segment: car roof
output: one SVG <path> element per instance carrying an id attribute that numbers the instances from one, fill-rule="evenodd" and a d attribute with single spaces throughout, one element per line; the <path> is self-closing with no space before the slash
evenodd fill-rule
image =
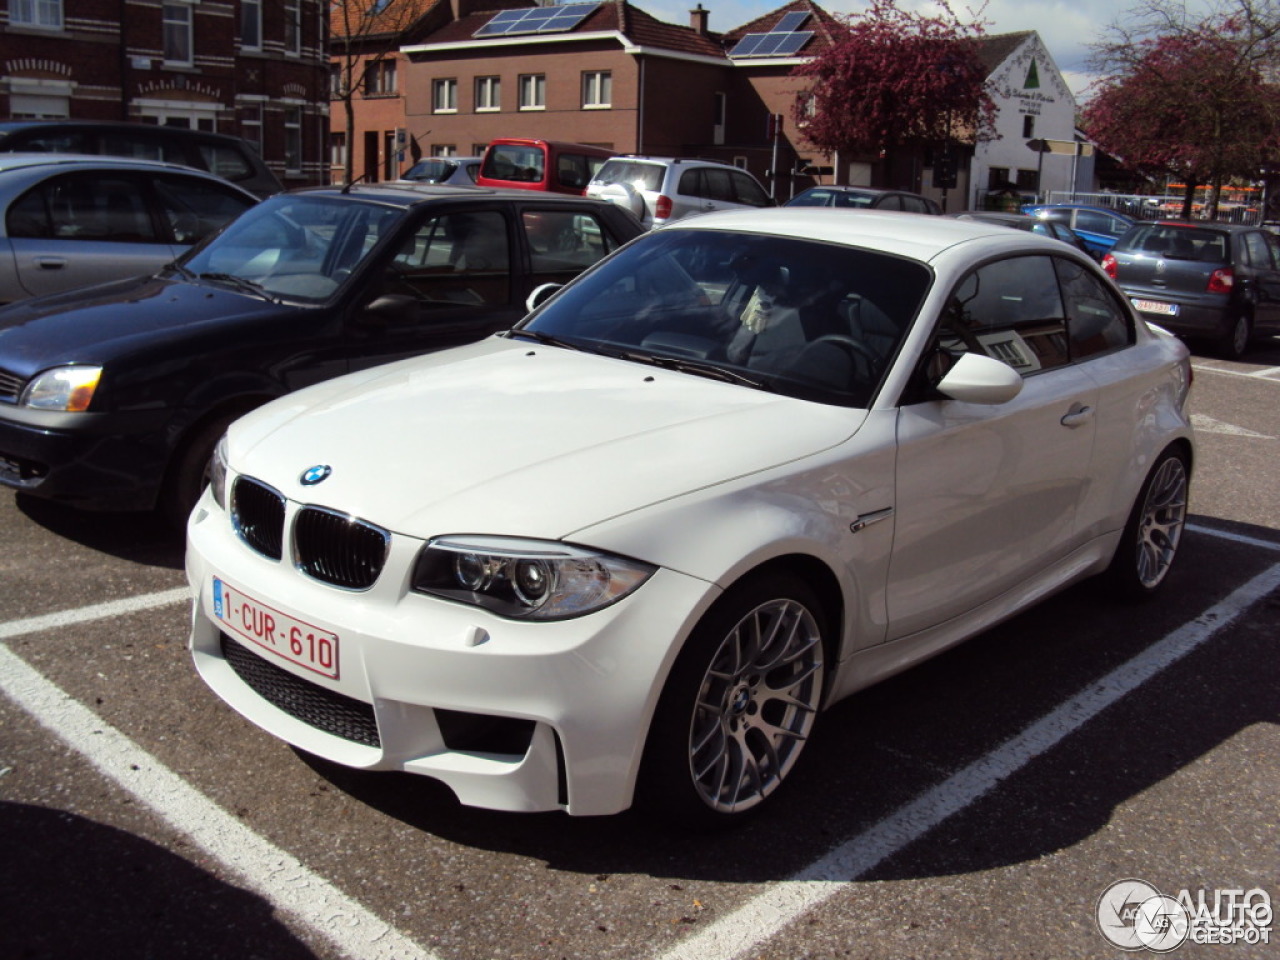
<path id="1" fill-rule="evenodd" d="M 961 220 L 896 211 L 862 210 L 815 207 L 784 207 L 706 213 L 664 226 L 661 232 L 685 230 L 723 229 L 830 242 L 880 251 L 927 262 L 954 246 L 970 241 L 986 239 L 1024 247 L 1042 245 L 1053 253 L 1072 248 L 1055 239 L 977 220 Z"/>
<path id="2" fill-rule="evenodd" d="M 347 186 L 330 185 L 296 189 L 280 196 L 308 195 L 315 196 L 349 196 L 407 207 L 432 199 L 472 199 L 487 198 L 517 200 L 527 204 L 556 205 L 586 205 L 595 209 L 615 206 L 605 201 L 572 195 L 507 188 L 499 188 L 461 184 L 439 184 L 414 181 L 389 181 L 375 184 L 358 184 Z"/>
<path id="3" fill-rule="evenodd" d="M 0 171 L 46 167 L 54 167 L 76 169 L 102 169 L 169 170 L 186 174 L 195 174 L 206 178 L 223 180 L 208 172 L 173 162 L 93 154 L 72 154 L 37 152 L 0 153 Z"/>

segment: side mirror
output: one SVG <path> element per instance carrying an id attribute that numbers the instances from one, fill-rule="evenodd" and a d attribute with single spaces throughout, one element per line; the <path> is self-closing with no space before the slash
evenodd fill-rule
<path id="1" fill-rule="evenodd" d="M 525 306 L 527 311 L 531 312 L 543 303 L 550 298 L 550 296 L 560 289 L 564 285 L 557 283 L 544 283 L 535 288 L 528 296 L 525 302 Z"/>
<path id="2" fill-rule="evenodd" d="M 373 326 L 405 325 L 415 322 L 418 318 L 420 302 L 417 298 L 403 294 L 385 294 L 376 298 L 365 307 L 362 316 L 363 322 Z"/>
<path id="3" fill-rule="evenodd" d="M 1013 399 L 1021 392 L 1023 385 L 1022 377 L 1005 363 L 983 355 L 972 353 L 963 353 L 935 388 L 949 399 L 963 402 L 990 405 L 1000 405 Z"/>

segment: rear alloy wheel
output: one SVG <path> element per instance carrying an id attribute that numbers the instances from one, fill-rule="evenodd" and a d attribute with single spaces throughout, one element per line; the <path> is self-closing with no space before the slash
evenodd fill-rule
<path id="1" fill-rule="evenodd" d="M 1219 339 L 1217 352 L 1225 359 L 1236 360 L 1243 356 L 1248 348 L 1252 333 L 1250 319 L 1245 313 L 1239 313 L 1233 316 L 1229 330 Z"/>
<path id="2" fill-rule="evenodd" d="M 767 576 L 747 581 L 730 591 L 699 625 L 674 667 L 659 704 L 647 748 L 640 789 L 642 803 L 687 826 L 723 825 L 758 807 L 777 790 L 794 767 L 806 743 L 820 705 L 825 671 L 821 609 L 807 585 L 791 576 Z"/>
<path id="3" fill-rule="evenodd" d="M 1108 573 L 1114 585 L 1125 595 L 1139 597 L 1150 595 L 1163 583 L 1174 561 L 1184 528 L 1187 510 L 1189 479 L 1186 457 L 1179 451 L 1168 450 L 1160 458 L 1150 472 L 1136 501 Z"/>

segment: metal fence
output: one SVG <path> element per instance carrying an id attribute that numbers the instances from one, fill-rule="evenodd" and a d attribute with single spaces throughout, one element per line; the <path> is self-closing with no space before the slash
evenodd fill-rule
<path id="1" fill-rule="evenodd" d="M 1046 203 L 1073 203 L 1104 207 L 1133 218 L 1148 220 L 1181 216 L 1184 199 L 1182 195 L 1129 195 L 1109 193 L 1084 193 L 1064 191 L 1050 191 Z M 1260 205 L 1242 203 L 1224 200 L 1219 202 L 1216 221 L 1245 224 L 1257 224 L 1262 220 Z M 1195 219 L 1207 219 L 1205 203 L 1194 203 L 1191 216 Z"/>

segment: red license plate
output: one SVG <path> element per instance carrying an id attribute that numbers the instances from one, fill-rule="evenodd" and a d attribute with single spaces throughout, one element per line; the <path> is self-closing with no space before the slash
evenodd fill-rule
<path id="1" fill-rule="evenodd" d="M 339 677 L 339 639 L 337 635 L 270 607 L 253 598 L 215 577 L 213 581 L 213 610 L 215 618 L 235 634 L 280 657 L 331 679 Z"/>

